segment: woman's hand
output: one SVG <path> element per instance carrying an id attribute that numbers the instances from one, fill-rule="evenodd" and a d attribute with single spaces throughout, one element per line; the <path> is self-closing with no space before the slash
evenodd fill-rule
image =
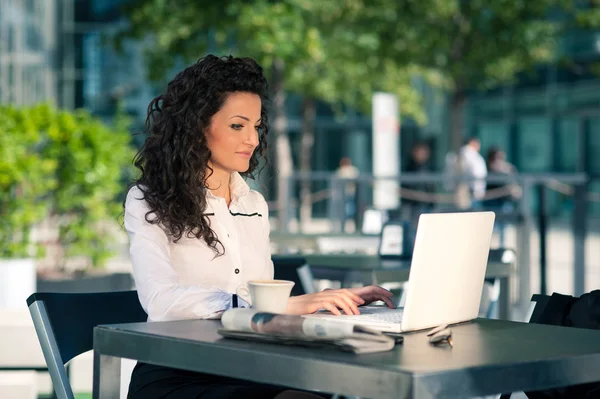
<path id="1" fill-rule="evenodd" d="M 373 285 L 363 287 L 355 288 L 351 288 L 348 290 L 363 299 L 364 301 L 363 305 L 368 305 L 376 301 L 384 301 L 389 308 L 395 309 L 396 307 L 392 300 L 393 295 L 390 291 L 379 286 Z"/>
<path id="2" fill-rule="evenodd" d="M 391 292 L 379 286 L 372 285 L 364 287 L 345 289 L 329 289 L 313 294 L 308 294 L 292 297 L 288 300 L 287 314 L 308 314 L 313 313 L 321 309 L 325 309 L 336 315 L 341 315 L 340 308 L 346 315 L 356 315 L 361 314 L 357 306 L 366 305 L 379 300 L 383 301 L 391 308 L 396 308 L 391 299 L 393 295 Z"/>

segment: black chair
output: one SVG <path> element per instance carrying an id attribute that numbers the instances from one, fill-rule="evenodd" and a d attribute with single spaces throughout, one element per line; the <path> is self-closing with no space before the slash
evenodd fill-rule
<path id="1" fill-rule="evenodd" d="M 93 330 L 97 325 L 142 322 L 146 321 L 147 317 L 138 300 L 137 291 L 123 291 L 119 292 L 91 293 L 34 293 L 27 300 L 29 309 L 51 378 L 56 396 L 60 399 L 73 399 L 74 397 L 65 366 L 73 358 L 85 352 L 93 349 Z"/>
<path id="2" fill-rule="evenodd" d="M 529 323 L 537 323 L 540 318 L 540 316 L 543 312 L 548 303 L 550 296 L 546 295 L 534 294 L 530 300 L 535 303 L 534 309 L 529 321 Z M 506 394 L 502 394 L 499 399 L 510 399 L 511 393 Z"/>
<path id="3" fill-rule="evenodd" d="M 551 296 L 548 295 L 534 294 L 531 299 L 532 302 L 535 302 L 535 306 L 529 321 L 529 323 L 538 323 L 548 304 L 550 300 Z M 512 393 L 507 394 L 500 395 L 500 399 L 510 399 Z"/>
<path id="4" fill-rule="evenodd" d="M 273 255 L 272 259 L 274 266 L 274 278 L 284 280 L 294 281 L 295 283 L 291 293 L 293 296 L 306 294 L 315 292 L 314 281 L 311 270 L 304 257 L 300 256 L 282 255 Z"/>
<path id="5" fill-rule="evenodd" d="M 488 262 L 514 263 L 516 260 L 516 254 L 514 250 L 508 248 L 501 247 L 490 249 L 488 258 Z M 497 298 L 491 301 L 486 316 L 488 318 L 493 318 L 499 305 Z M 496 278 L 486 278 L 485 282 L 492 285 L 492 289 L 497 292 L 500 288 L 500 280 Z"/>

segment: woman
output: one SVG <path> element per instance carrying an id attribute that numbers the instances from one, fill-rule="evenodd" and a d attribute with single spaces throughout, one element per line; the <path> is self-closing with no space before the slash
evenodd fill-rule
<path id="1" fill-rule="evenodd" d="M 266 104 L 268 87 L 261 67 L 250 58 L 218 57 L 209 55 L 178 74 L 168 86 L 166 92 L 153 100 L 149 105 L 146 129 L 149 136 L 134 161 L 142 173 L 128 193 L 125 205 L 125 226 L 130 238 L 130 252 L 133 265 L 133 272 L 141 303 L 151 321 L 208 318 L 218 318 L 223 311 L 237 305 L 248 306 L 233 294 L 238 286 L 252 279 L 273 279 L 273 269 L 269 246 L 269 225 L 267 204 L 261 194 L 249 189 L 243 178 L 253 178 L 260 159 L 266 154 L 269 128 Z M 130 385 L 129 398 L 270 398 L 315 397 L 308 394 L 286 391 L 282 388 L 138 363 L 135 367 Z M 289 298 L 287 314 L 306 314 L 325 308 L 336 314 L 359 314 L 358 306 L 382 299 L 392 308 L 391 293 L 377 285 L 349 290 L 331 290 Z"/>
<path id="2" fill-rule="evenodd" d="M 505 244 L 505 231 L 506 221 L 501 216 L 509 215 L 514 212 L 516 207 L 515 200 L 519 198 L 521 194 L 520 185 L 507 182 L 488 182 L 486 189 L 488 195 L 494 194 L 491 199 L 486 200 L 484 204 L 488 209 L 496 212 L 497 216 L 495 228 L 499 233 L 499 244 L 502 248 Z M 506 153 L 499 147 L 493 146 L 488 149 L 486 163 L 489 176 L 514 176 L 517 172 L 516 168 L 506 160 Z"/>

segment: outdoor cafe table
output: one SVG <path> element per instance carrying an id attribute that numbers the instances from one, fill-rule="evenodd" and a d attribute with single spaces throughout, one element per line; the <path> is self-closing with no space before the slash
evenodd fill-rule
<path id="1" fill-rule="evenodd" d="M 340 277 L 345 287 L 354 282 L 373 284 L 379 284 L 389 282 L 408 282 L 410 267 L 410 260 L 384 260 L 375 255 L 359 254 L 302 254 L 310 268 L 313 278 L 320 279 L 329 279 L 334 280 Z M 499 279 L 500 289 L 498 304 L 498 318 L 510 320 L 510 307 L 511 277 L 514 267 L 514 263 L 489 260 L 486 271 L 486 278 Z M 280 257 L 287 255 L 276 255 Z"/>
<path id="2" fill-rule="evenodd" d="M 371 398 L 420 398 L 461 398 L 527 390 L 534 390 L 600 381 L 600 331 L 486 319 L 478 319 L 473 322 L 452 327 L 454 347 L 435 347 L 428 343 L 425 331 L 407 334 L 404 343 L 387 352 L 363 355 L 356 355 L 339 351 L 297 347 L 224 339 L 217 332 L 221 322 L 213 320 L 197 320 L 96 326 L 94 333 L 94 398 L 116 398 L 119 394 L 120 358 L 127 358 L 159 365 L 306 390 L 327 392 Z"/>

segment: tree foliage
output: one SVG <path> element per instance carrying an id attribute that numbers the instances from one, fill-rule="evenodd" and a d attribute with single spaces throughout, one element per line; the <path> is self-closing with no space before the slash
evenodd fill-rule
<path id="1" fill-rule="evenodd" d="M 267 67 L 277 58 L 283 59 L 286 67 L 285 90 L 336 104 L 341 102 L 369 112 L 372 93 L 380 90 L 399 94 L 402 114 L 414 117 L 419 122 L 425 121 L 419 94 L 412 83 L 418 77 L 448 93 L 452 120 L 450 126 L 452 147 L 457 148 L 463 133 L 464 108 L 469 91 L 493 88 L 512 82 L 522 73 L 564 56 L 559 50 L 568 29 L 597 29 L 600 25 L 600 2 L 593 0 L 340 0 L 333 1 L 313 0 L 234 0 L 222 3 L 205 0 L 136 0 L 129 9 L 131 20 L 127 35 L 140 38 L 150 38 L 149 55 L 153 77 L 163 76 L 178 58 L 188 61 L 208 51 L 228 51 L 254 57 Z"/>
<path id="2" fill-rule="evenodd" d="M 390 15 L 386 24 L 380 15 L 363 15 L 358 25 L 374 31 L 385 45 L 381 54 L 383 58 L 418 64 L 425 70 L 438 71 L 440 86 L 450 90 L 451 131 L 452 145 L 456 150 L 463 132 L 463 115 L 466 96 L 469 90 L 483 90 L 500 86 L 512 82 L 523 72 L 532 71 L 541 64 L 556 61 L 560 56 L 560 45 L 565 33 L 574 26 L 598 27 L 600 18 L 594 1 L 546 0 L 497 0 L 493 1 L 475 0 L 375 0 L 371 4 Z"/>
<path id="3" fill-rule="evenodd" d="M 416 63 L 407 68 L 390 60 L 384 62 L 378 55 L 383 50 L 381 38 L 374 32 L 367 29 L 355 29 L 354 23 L 361 20 L 347 18 L 370 11 L 368 2 L 345 0 L 332 2 L 315 0 L 254 1 L 236 0 L 223 3 L 206 0 L 189 1 L 135 0 L 126 9 L 130 24 L 118 37 L 145 40 L 150 76 L 154 80 L 163 79 L 179 62 L 188 63 L 208 52 L 254 57 L 268 72 L 276 60 L 282 60 L 285 66 L 284 87 L 287 91 L 335 104 L 341 103 L 370 111 L 372 92 L 380 90 L 390 91 L 400 95 L 403 113 L 424 122 L 419 93 L 411 83 L 418 70 Z"/>
<path id="4" fill-rule="evenodd" d="M 70 258 L 79 257 L 86 259 L 86 265 L 101 266 L 113 252 L 113 237 L 105 225 L 117 220 L 123 209 L 119 198 L 125 179 L 132 173 L 131 160 L 134 154 L 131 146 L 127 120 L 121 115 L 117 116 L 114 126 L 109 126 L 83 110 L 72 112 L 58 110 L 46 105 L 37 106 L 19 108 L 8 106 L 0 106 L 0 257 L 27 257 L 35 254 L 31 252 L 35 245 L 30 234 L 33 227 L 47 218 L 54 217 L 58 220 L 58 244 L 63 250 L 63 262 Z"/>

